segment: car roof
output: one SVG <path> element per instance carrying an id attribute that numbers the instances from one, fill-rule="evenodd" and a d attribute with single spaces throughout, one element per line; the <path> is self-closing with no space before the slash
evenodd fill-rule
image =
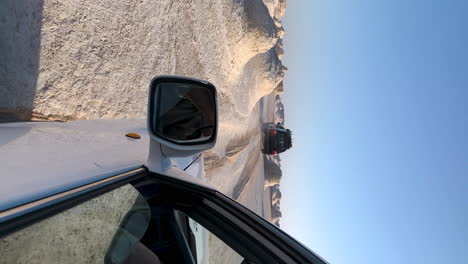
<path id="1" fill-rule="evenodd" d="M 146 120 L 84 120 L 69 122 L 26 122 L 0 123 L 0 212 L 12 208 L 74 188 L 104 179 L 108 177 L 141 167 L 147 161 L 149 141 L 146 126 Z M 130 132 L 141 134 L 141 139 L 135 139 L 124 136 Z"/>

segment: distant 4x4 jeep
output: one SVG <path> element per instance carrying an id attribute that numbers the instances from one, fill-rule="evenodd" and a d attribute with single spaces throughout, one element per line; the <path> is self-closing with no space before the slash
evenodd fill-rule
<path id="1" fill-rule="evenodd" d="M 285 128 L 279 124 L 267 123 L 264 129 L 264 153 L 271 155 L 276 155 L 287 150 L 292 147 L 291 130 Z"/>

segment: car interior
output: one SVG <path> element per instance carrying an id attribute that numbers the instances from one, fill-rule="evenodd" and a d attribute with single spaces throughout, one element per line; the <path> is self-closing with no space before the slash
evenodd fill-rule
<path id="1" fill-rule="evenodd" d="M 158 192 L 153 192 L 149 204 L 141 194 L 137 199 L 122 221 L 105 256 L 105 263 L 196 263 L 196 248 L 194 236 L 188 225 L 188 218 L 187 216 L 164 203 L 158 195 Z"/>
<path id="2" fill-rule="evenodd" d="M 140 191 L 140 195 L 135 202 L 122 221 L 107 251 L 104 262 L 109 264 L 124 263 L 197 263 L 197 246 L 197 242 L 193 231 L 189 224 L 190 218 L 183 212 L 179 209 L 190 208 L 198 202 L 191 197 L 189 199 L 195 202 L 189 204 L 184 202 L 190 195 L 180 193 L 179 199 L 173 199 L 174 193 L 168 196 L 167 188 L 154 183 L 143 182 L 133 185 Z M 251 263 L 246 260 L 242 260 L 236 263 Z"/>

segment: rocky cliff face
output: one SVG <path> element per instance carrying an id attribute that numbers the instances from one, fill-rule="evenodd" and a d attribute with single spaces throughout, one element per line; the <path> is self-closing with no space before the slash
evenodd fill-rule
<path id="1" fill-rule="evenodd" d="M 281 185 L 277 184 L 272 186 L 270 190 L 272 199 L 271 217 L 270 221 L 274 224 L 278 226 L 280 225 L 280 219 L 282 215 L 280 209 L 280 205 L 281 195 L 280 186 Z"/>
<path id="2" fill-rule="evenodd" d="M 5 94 L 1 103 L 3 108 L 28 108 L 42 117 L 59 117 L 67 119 L 120 118 L 145 118 L 148 84 L 153 76 L 163 74 L 176 74 L 208 79 L 219 88 L 221 113 L 235 112 L 234 117 L 245 117 L 259 98 L 270 92 L 283 77 L 284 70 L 274 48 L 282 36 L 282 29 L 279 22 L 282 12 L 281 1 L 242 0 L 232 1 L 207 0 L 203 1 L 144 1 L 128 0 L 78 1 L 66 0 L 24 1 L 20 3 L 10 0 L 1 8 L 7 15 L 2 24 L 2 31 L 9 32 L 8 37 L 2 41 L 2 45 L 22 56 L 18 62 L 9 51 L 1 55 L 7 57 L 2 64 L 2 90 Z M 28 67 L 24 75 L 8 79 L 16 70 Z M 232 113 L 220 119 L 232 119 Z"/>

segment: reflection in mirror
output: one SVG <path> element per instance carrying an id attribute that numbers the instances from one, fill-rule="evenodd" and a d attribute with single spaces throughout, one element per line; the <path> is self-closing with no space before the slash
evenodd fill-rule
<path id="1" fill-rule="evenodd" d="M 215 98 L 210 89 L 205 87 L 186 83 L 162 83 L 157 86 L 155 97 L 156 106 L 154 116 L 153 129 L 155 133 L 164 138 L 177 143 L 190 143 L 203 142 L 209 140 L 214 133 L 215 125 Z"/>

